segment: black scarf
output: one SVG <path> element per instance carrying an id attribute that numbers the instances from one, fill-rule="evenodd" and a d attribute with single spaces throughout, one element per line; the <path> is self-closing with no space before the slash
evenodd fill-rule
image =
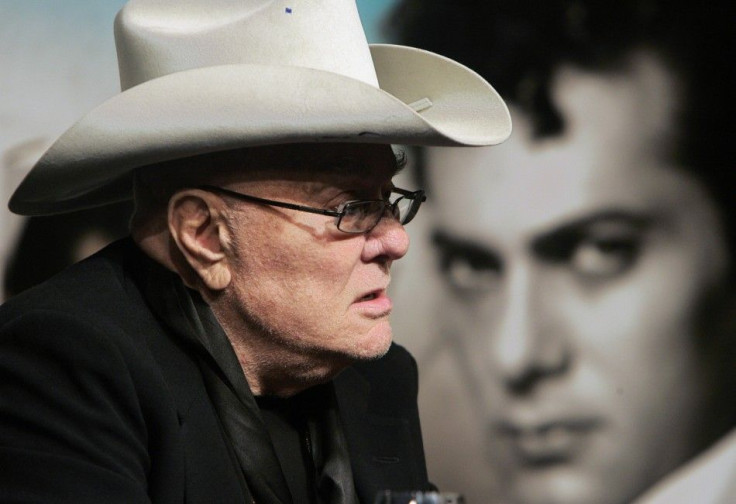
<path id="1" fill-rule="evenodd" d="M 220 420 L 225 436 L 231 443 L 231 456 L 243 475 L 241 486 L 249 501 L 260 504 L 294 504 L 291 494 L 266 426 L 229 340 L 209 307 L 197 292 L 187 289 L 178 276 L 152 262 L 145 292 L 153 311 L 180 337 L 192 348 L 209 395 Z M 312 412 L 307 418 L 307 425 L 312 447 L 316 488 L 319 504 L 357 504 L 358 500 L 354 485 L 346 440 L 341 426 L 332 384 L 328 384 L 330 388 L 329 400 L 318 408 L 311 408 Z"/>

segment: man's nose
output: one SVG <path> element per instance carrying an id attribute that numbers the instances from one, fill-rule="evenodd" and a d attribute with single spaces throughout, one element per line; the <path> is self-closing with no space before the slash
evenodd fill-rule
<path id="1" fill-rule="evenodd" d="M 520 266 L 511 269 L 508 273 L 502 308 L 499 314 L 500 320 L 491 338 L 491 358 L 495 371 L 507 388 L 516 393 L 530 393 L 540 381 L 563 374 L 570 365 L 571 353 L 570 343 L 559 323 L 559 313 L 555 313 L 555 300 L 560 293 L 551 291 L 552 286 L 543 281 L 544 272 L 534 271 L 532 267 Z"/>
<path id="2" fill-rule="evenodd" d="M 393 216 L 387 213 L 371 231 L 367 233 L 366 242 L 363 251 L 362 259 L 367 262 L 379 258 L 384 258 L 391 261 L 402 258 L 407 252 L 409 245 L 409 237 L 403 225 Z"/>

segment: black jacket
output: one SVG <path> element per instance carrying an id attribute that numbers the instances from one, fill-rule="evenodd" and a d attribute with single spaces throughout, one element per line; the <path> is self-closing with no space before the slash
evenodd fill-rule
<path id="1" fill-rule="evenodd" d="M 149 261 L 130 240 L 121 241 L 45 283 L 10 300 L 0 308 L 0 502 L 136 503 L 150 501 L 160 503 L 244 503 L 244 494 L 237 477 L 238 466 L 233 461 L 191 350 L 154 317 L 143 294 L 147 278 L 141 265 Z M 386 356 L 378 361 L 353 365 L 334 380 L 341 420 L 345 430 L 356 489 L 362 503 L 371 504 L 378 489 L 429 489 L 417 410 L 417 373 L 415 360 L 402 348 L 394 344 Z"/>

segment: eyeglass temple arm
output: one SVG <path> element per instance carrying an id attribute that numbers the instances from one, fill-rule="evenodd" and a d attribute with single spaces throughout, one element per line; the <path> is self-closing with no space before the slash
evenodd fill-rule
<path id="1" fill-rule="evenodd" d="M 392 192 L 399 194 L 405 197 L 409 197 L 410 199 L 414 199 L 419 200 L 422 202 L 426 201 L 426 196 L 424 190 L 412 191 L 395 187 L 392 190 Z"/>
<path id="2" fill-rule="evenodd" d="M 202 185 L 201 189 L 230 196 L 242 200 L 279 207 L 297 210 L 317 214 L 337 217 L 342 216 L 340 212 L 324 209 L 319 209 L 286 202 L 267 199 L 240 193 L 216 186 Z"/>

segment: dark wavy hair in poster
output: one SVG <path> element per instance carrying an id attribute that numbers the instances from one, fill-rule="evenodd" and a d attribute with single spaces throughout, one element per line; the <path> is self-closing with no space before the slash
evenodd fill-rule
<path id="1" fill-rule="evenodd" d="M 736 206 L 733 195 L 736 188 L 736 110 L 736 29 L 732 3 L 722 0 L 676 3 L 659 0 L 623 0 L 615 2 L 599 0 L 550 0 L 543 2 L 527 0 L 403 0 L 395 9 L 386 28 L 393 41 L 438 52 L 463 63 L 477 71 L 490 81 L 506 100 L 533 117 L 536 137 L 562 134 L 566 122 L 550 98 L 551 79 L 559 65 L 571 64 L 588 70 L 615 71 L 635 49 L 653 50 L 677 76 L 683 93 L 678 113 L 679 129 L 672 154 L 677 164 L 689 170 L 706 185 L 728 224 L 729 243 L 732 253 L 736 250 Z"/>

